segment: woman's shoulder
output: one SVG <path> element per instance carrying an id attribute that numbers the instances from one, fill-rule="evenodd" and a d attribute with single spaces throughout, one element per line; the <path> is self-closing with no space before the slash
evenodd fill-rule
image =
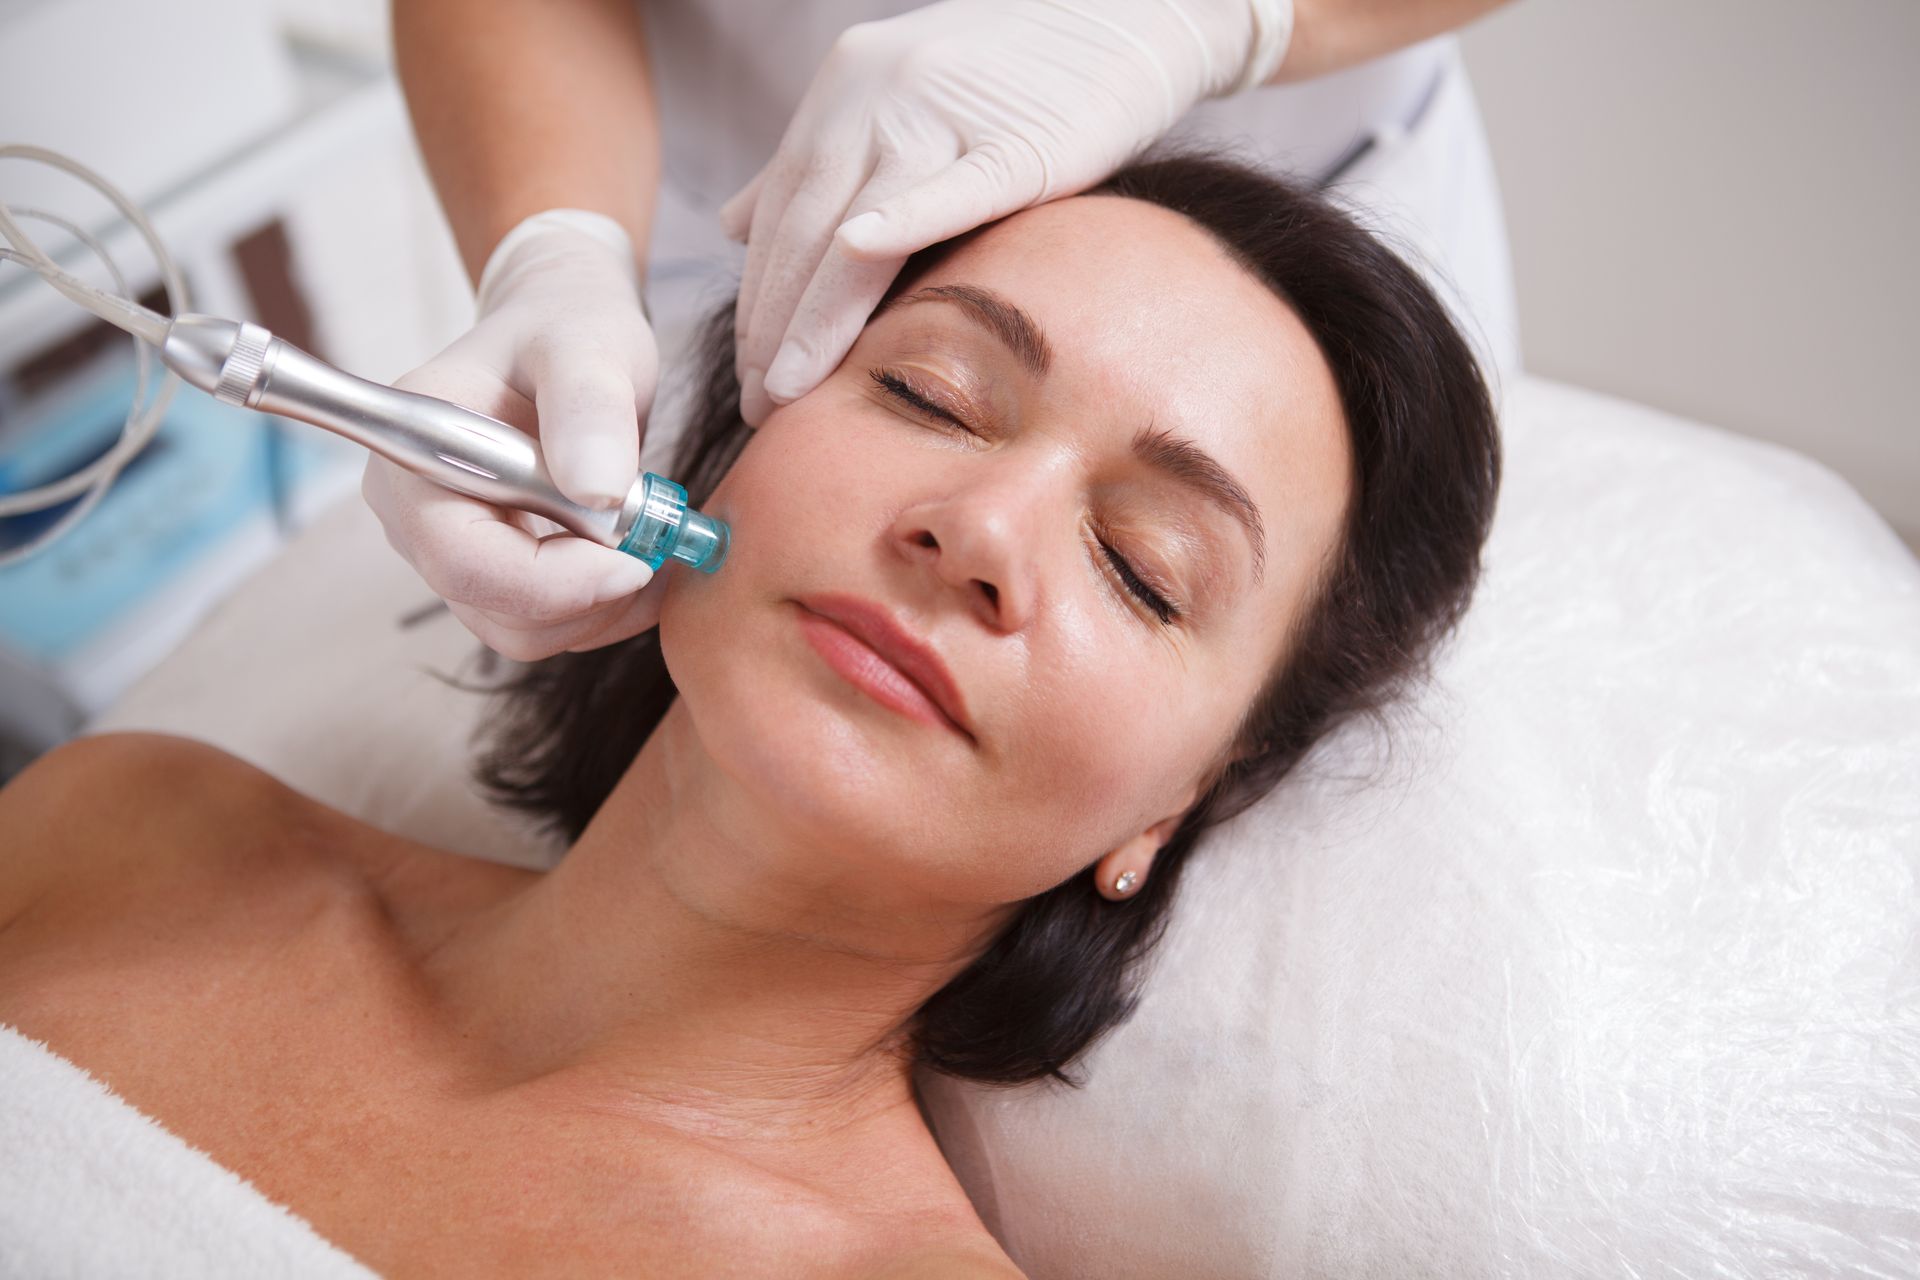
<path id="1" fill-rule="evenodd" d="M 82 828 L 93 831 L 144 830 L 189 824 L 201 827 L 231 819 L 235 811 L 273 804 L 286 808 L 324 808 L 243 759 L 210 743 L 176 735 L 151 732 L 115 732 L 77 738 L 40 756 L 0 792 L 0 813 L 37 823 L 42 834 L 57 838 Z"/>
<path id="2" fill-rule="evenodd" d="M 211 744 L 170 734 L 127 732 L 81 737 L 43 754 L 0 790 L 0 928 L 50 894 L 109 877 L 122 884 L 137 874 L 189 871 L 188 857 L 210 870 L 217 856 L 247 842 L 233 839 L 323 808 L 247 762 Z"/>
<path id="3" fill-rule="evenodd" d="M 24 783 L 41 787 L 84 785 L 102 772 L 136 772 L 183 776 L 229 765 L 260 772 L 227 751 L 200 740 L 162 732 L 120 731 L 78 737 L 55 747 L 36 758 L 6 786 L 9 795 Z"/>
<path id="4" fill-rule="evenodd" d="M 991 1241 L 977 1245 L 943 1246 L 917 1251 L 893 1260 L 867 1276 L 864 1280 L 1025 1280 L 1025 1275 Z"/>
<path id="5" fill-rule="evenodd" d="M 178 809 L 200 812 L 208 800 L 231 801 L 281 785 L 268 774 L 231 753 L 204 741 L 159 732 L 113 732 L 75 738 L 38 757 L 0 791 L 0 801 L 17 810 L 102 821 L 150 819 L 155 813 Z"/>
<path id="6" fill-rule="evenodd" d="M 877 1149 L 869 1148 L 860 1164 L 883 1175 L 893 1192 L 892 1213 L 875 1216 L 895 1223 L 888 1232 L 885 1252 L 876 1256 L 874 1267 L 861 1273 L 863 1280 L 1024 1280 L 1024 1275 L 997 1242 L 943 1155 L 924 1115 L 915 1108 L 912 1117 Z"/>

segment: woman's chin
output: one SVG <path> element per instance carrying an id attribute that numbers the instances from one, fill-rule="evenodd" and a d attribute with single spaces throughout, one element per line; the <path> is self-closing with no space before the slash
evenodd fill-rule
<path id="1" fill-rule="evenodd" d="M 674 678 L 704 752 L 716 768 L 800 830 L 827 833 L 845 840 L 856 828 L 929 798 L 916 794 L 928 775 L 902 747 L 902 735 L 882 718 L 898 715 L 877 705 L 865 708 L 795 665 L 789 654 L 771 654 L 761 647 L 753 660 L 714 651 L 692 657 Z"/>
<path id="2" fill-rule="evenodd" d="M 834 857 L 858 862 L 864 849 L 876 864 L 894 865 L 903 849 L 937 861 L 954 832 L 977 826 L 977 797 L 950 795 L 952 789 L 971 786 L 977 774 L 957 758 L 976 759 L 965 739 L 948 726 L 927 723 L 881 702 L 834 669 L 806 640 L 793 602 L 714 610 L 688 596 L 662 615 L 662 651 L 697 742 L 694 748 L 769 825 L 800 845 L 831 849 Z M 712 642 L 715 615 L 731 612 L 724 642 Z"/>

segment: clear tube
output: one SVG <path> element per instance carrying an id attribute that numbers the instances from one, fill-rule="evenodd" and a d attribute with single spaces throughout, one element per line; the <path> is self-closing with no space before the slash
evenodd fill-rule
<path id="1" fill-rule="evenodd" d="M 26 545 L 0 555 L 0 569 L 43 550 L 89 514 L 111 486 L 118 474 L 152 441 L 179 380 L 162 368 L 159 386 L 149 400 L 148 385 L 154 371 L 153 353 L 147 347 L 164 341 L 169 320 L 134 301 L 120 269 L 97 238 L 63 218 L 37 210 L 12 208 L 0 199 L 0 235 L 10 247 L 0 248 L 0 259 L 28 267 L 77 304 L 136 337 L 136 390 L 119 438 L 106 454 L 62 479 L 19 494 L 0 495 L 0 518 L 43 510 L 80 496 L 82 501 Z M 189 309 L 186 281 L 151 223 L 131 199 L 94 171 L 54 151 L 23 144 L 0 145 L 0 157 L 40 162 L 65 171 L 103 194 L 142 236 L 158 266 L 172 312 L 178 314 Z M 20 217 L 39 219 L 68 233 L 102 262 L 119 293 L 104 292 L 62 269 L 19 225 Z"/>

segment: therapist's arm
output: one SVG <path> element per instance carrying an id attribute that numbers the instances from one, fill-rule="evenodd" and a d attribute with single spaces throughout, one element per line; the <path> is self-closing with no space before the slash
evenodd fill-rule
<path id="1" fill-rule="evenodd" d="M 1460 27 L 1499 7 L 1508 0 L 1295 0 L 1293 30 L 1285 57 L 1268 84 L 1287 84 L 1334 72 Z"/>
<path id="2" fill-rule="evenodd" d="M 625 227 L 635 248 L 637 270 L 644 272 L 660 168 L 658 121 L 648 71 L 644 33 L 635 0 L 393 0 L 392 17 L 396 63 L 417 138 L 470 278 L 476 282 L 492 247 L 523 218 L 551 208 L 581 208 L 608 215 Z"/>

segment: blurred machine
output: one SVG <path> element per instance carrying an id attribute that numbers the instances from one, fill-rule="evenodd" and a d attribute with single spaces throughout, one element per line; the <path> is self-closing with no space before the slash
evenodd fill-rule
<path id="1" fill-rule="evenodd" d="M 327 351 L 285 215 L 303 181 L 326 165 L 406 136 L 388 67 L 379 59 L 287 38 L 274 7 L 245 0 L 191 0 L 160 6 L 124 0 L 0 0 L 0 114 L 8 139 L 57 148 L 109 174 L 151 217 L 181 262 L 196 309 L 255 320 L 320 354 Z M 170 651 L 209 611 L 317 511 L 356 486 L 364 451 L 310 430 L 275 430 L 266 419 L 189 394 L 174 396 L 160 430 L 89 515 L 46 551 L 0 570 L 0 779 L 79 730 Z M 71 473 L 114 443 L 134 393 L 132 342 L 69 304 L 27 271 L 0 263 L 0 494 L 19 493 Z M 65 215 L 101 240 L 136 294 L 164 310 L 155 264 L 99 195 L 64 175 L 19 162 L 0 162 L 0 184 L 10 203 Z M 39 221 L 29 227 L 66 270 L 104 284 L 105 270 L 67 234 Z M 0 553 L 25 543 L 67 508 L 0 519 Z"/>
<path id="2" fill-rule="evenodd" d="M 201 616 L 331 498 L 358 481 L 358 450 L 307 428 L 262 427 L 261 417 L 194 394 L 175 396 L 154 439 L 118 477 L 98 507 L 53 546 L 0 571 L 0 718 L 13 749 L 33 754 L 66 739 L 174 648 Z M 105 452 L 117 436 L 135 387 L 132 357 L 116 347 L 34 400 L 31 412 L 10 414 L 0 437 L 0 492 L 24 491 L 71 472 Z M 22 544 L 64 512 L 65 507 L 0 521 L 0 552 Z"/>

